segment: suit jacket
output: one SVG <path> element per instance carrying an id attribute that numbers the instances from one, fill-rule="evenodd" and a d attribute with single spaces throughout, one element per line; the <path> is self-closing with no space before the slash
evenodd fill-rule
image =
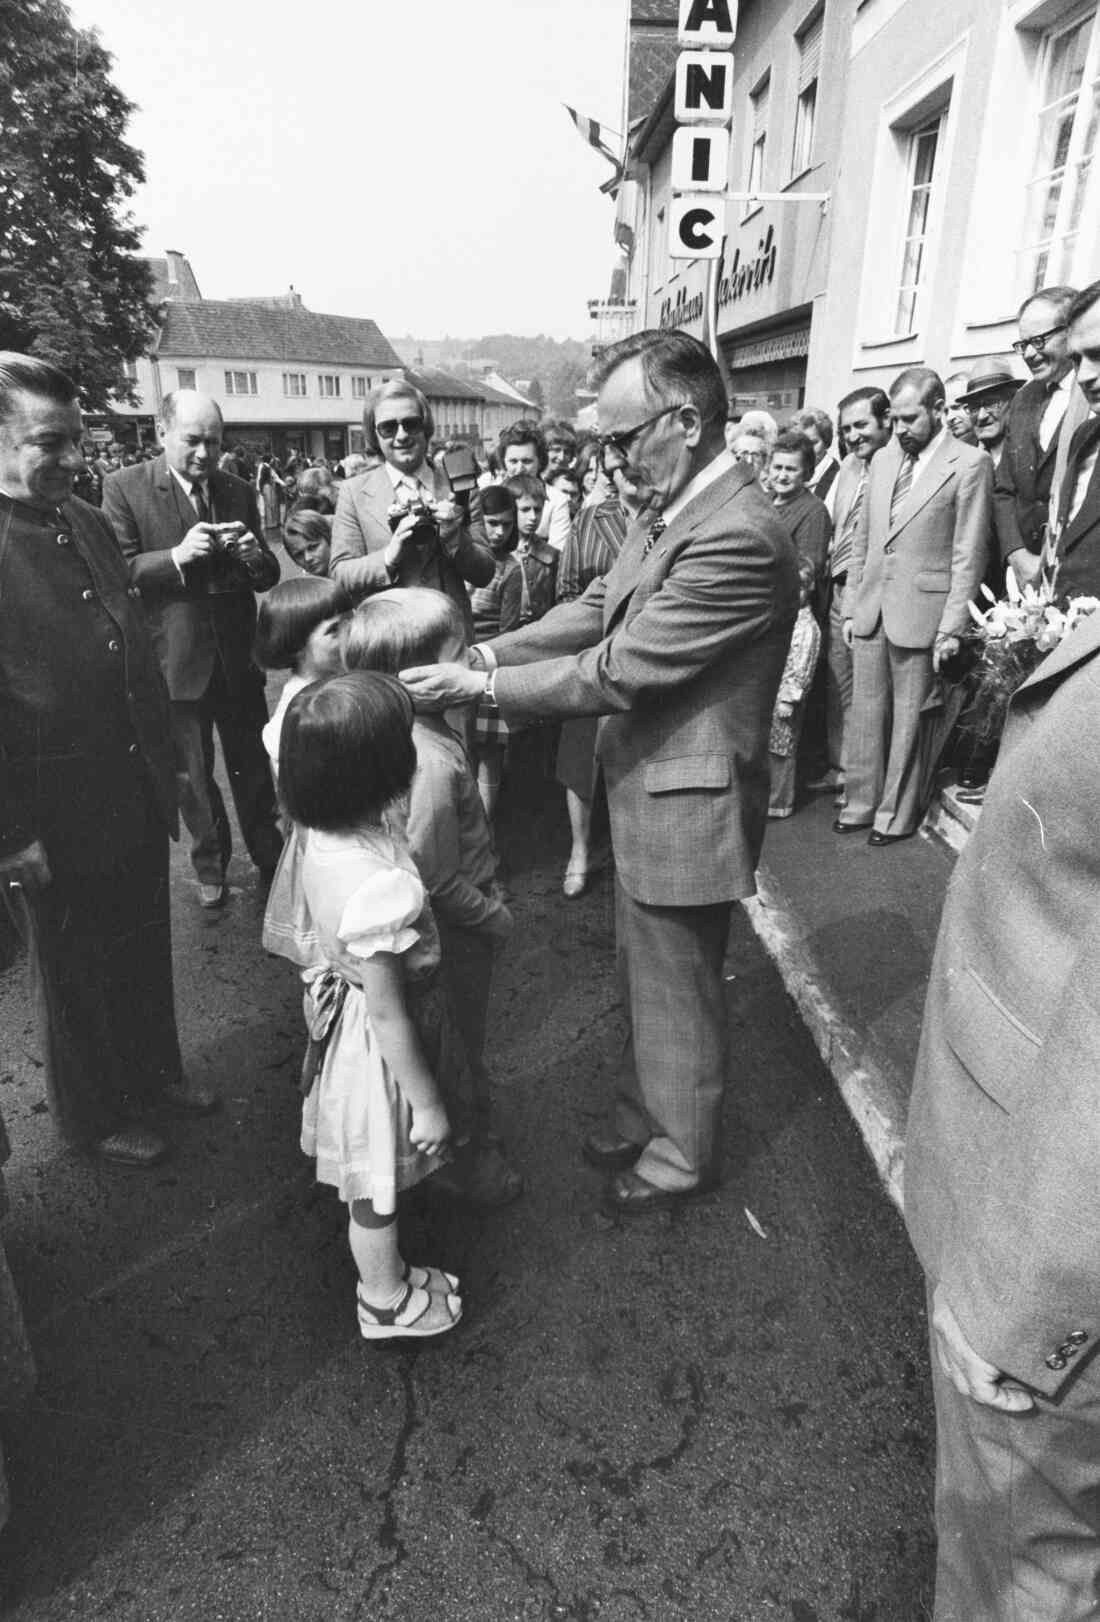
<path id="1" fill-rule="evenodd" d="M 1081 507 L 1070 523 L 1065 520 L 1075 492 L 1078 463 L 1096 444 L 1100 436 L 1100 418 L 1091 417 L 1075 431 L 1070 445 L 1061 495 L 1058 552 L 1059 569 L 1057 581 L 1059 595 L 1078 594 L 1100 595 L 1100 456 L 1095 463 Z"/>
<path id="2" fill-rule="evenodd" d="M 454 558 L 447 556 L 435 542 L 406 548 L 393 579 L 386 569 L 382 556 L 392 537 L 388 514 L 394 500 L 394 485 L 384 464 L 342 482 L 333 523 L 329 574 L 344 586 L 356 601 L 392 586 L 427 586 L 445 592 L 462 612 L 468 638 L 473 630 L 466 582 L 482 587 L 492 580 L 497 563 L 488 547 L 463 528 Z"/>
<path id="3" fill-rule="evenodd" d="M 1036 553 L 1041 550 L 1061 426 L 1044 452 L 1039 443 L 1039 423 L 1050 397 L 1046 386 L 1032 379 L 1014 396 L 1006 416 L 1002 456 L 996 472 L 994 498 L 994 517 L 997 545 L 1002 563 L 1020 547 Z"/>
<path id="4" fill-rule="evenodd" d="M 492 642 L 499 665 L 495 691 L 506 720 L 533 720 L 603 714 L 598 750 L 604 769 L 618 876 L 629 894 L 646 905 L 701 906 L 751 894 L 764 831 L 769 789 L 768 740 L 771 716 L 798 606 L 797 564 L 793 545 L 752 472 L 736 465 L 684 506 L 646 556 L 647 524 L 631 525 L 616 563 L 575 601 L 557 605 L 543 620 Z"/>
<path id="5" fill-rule="evenodd" d="M 268 590 L 280 577 L 279 563 L 266 544 L 253 487 L 230 473 L 212 472 L 209 481 L 213 522 L 242 521 L 259 542 L 263 556 L 254 573 L 227 556 L 186 566 L 183 580 L 169 553 L 197 521 L 194 510 L 162 455 L 152 462 L 140 463 L 112 474 L 104 483 L 103 510 L 130 565 L 131 580 L 141 592 L 171 700 L 196 701 L 204 694 L 219 660 L 230 691 L 238 691 L 259 678 L 250 658 L 256 622 L 255 592 Z"/>
<path id="6" fill-rule="evenodd" d="M 1100 1338 L 1100 944 L 1100 850 L 1096 837 L 1096 806 L 1100 796 L 1100 618 L 1099 613 L 1086 620 L 1039 668 L 1017 693 L 978 824 L 951 879 L 932 970 L 911 1106 L 905 1167 L 905 1212 L 911 1236 L 929 1278 L 940 1283 L 969 1341 L 981 1355 L 1026 1384 L 1053 1394 Z M 1083 1353 L 1069 1342 L 1083 1334 Z"/>
<path id="7" fill-rule="evenodd" d="M 865 498 L 855 533 L 844 610 L 852 618 L 855 636 L 871 637 L 881 621 L 886 638 L 899 648 L 931 648 L 939 638 L 963 633 L 970 625 L 967 605 L 977 592 L 986 566 L 991 529 L 992 465 L 987 453 L 945 435 L 891 523 L 890 503 L 904 453 L 895 439 L 881 449 L 871 461 Z"/>
<path id="8" fill-rule="evenodd" d="M 74 497 L 48 512 L 0 495 L 0 849 L 7 855 L 40 838 L 56 873 L 125 872 L 132 848 L 146 835 L 149 804 L 168 832 L 176 830 L 176 782 L 167 697 L 142 608 L 110 528 L 97 510 Z"/>

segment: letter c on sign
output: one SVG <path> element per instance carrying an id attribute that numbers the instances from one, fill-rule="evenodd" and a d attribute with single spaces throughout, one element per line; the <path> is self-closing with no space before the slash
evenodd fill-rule
<path id="1" fill-rule="evenodd" d="M 703 207 L 697 207 L 682 215 L 679 226 L 680 238 L 684 246 L 698 252 L 713 245 L 713 236 L 706 234 L 704 227 L 714 228 L 714 215 L 711 209 Z"/>

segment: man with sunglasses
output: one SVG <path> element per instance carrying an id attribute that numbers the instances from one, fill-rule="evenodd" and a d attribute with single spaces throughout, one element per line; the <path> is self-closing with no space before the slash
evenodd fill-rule
<path id="1" fill-rule="evenodd" d="M 443 591 L 460 609 L 470 637 L 473 629 L 466 583 L 482 586 L 492 580 L 496 565 L 489 547 L 470 533 L 464 511 L 454 498 L 446 475 L 432 465 L 427 451 L 435 430 L 428 399 L 411 382 L 399 377 L 372 391 L 363 413 L 365 451 L 381 457 L 381 464 L 342 482 L 333 523 L 329 576 L 343 584 L 356 601 L 393 586 L 424 586 Z M 391 523 L 391 509 L 408 504 L 432 506 L 435 523 L 427 522 L 414 511 Z"/>
<path id="2" fill-rule="evenodd" d="M 726 392 L 720 371 L 705 345 L 676 330 L 637 333 L 602 352 L 593 371 L 603 466 L 623 471 L 639 506 L 614 565 L 575 601 L 560 604 L 541 620 L 473 651 L 471 666 L 435 665 L 401 673 L 419 707 L 439 709 L 487 696 L 509 723 L 603 715 L 597 750 L 605 775 L 616 868 L 616 932 L 630 1028 L 609 1127 L 585 1142 L 585 1159 L 608 1174 L 604 1208 L 626 1216 L 667 1209 L 716 1185 L 721 1105 L 727 1077 L 727 1016 L 722 969 L 732 903 L 754 892 L 769 790 L 767 751 L 771 715 L 798 604 L 795 549 L 751 470 L 737 465 L 725 446 Z"/>
<path id="3" fill-rule="evenodd" d="M 1077 389 L 1068 348 L 1067 312 L 1077 290 L 1066 286 L 1050 286 L 1031 295 L 1019 309 L 1019 339 L 1012 346 L 1029 370 L 1030 379 L 1018 393 L 1007 411 L 1002 455 L 997 468 L 994 492 L 994 522 L 1002 569 L 1010 563 L 1021 585 L 1036 580 L 1053 489 L 1060 483 L 1071 434 L 1087 415 L 1087 408 Z"/>

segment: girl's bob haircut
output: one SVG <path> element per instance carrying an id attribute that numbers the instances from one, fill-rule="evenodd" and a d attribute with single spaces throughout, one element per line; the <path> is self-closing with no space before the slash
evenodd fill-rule
<path id="1" fill-rule="evenodd" d="M 301 576 L 279 582 L 260 598 L 253 649 L 254 662 L 265 670 L 293 668 L 313 631 L 326 620 L 350 613 L 352 606 L 351 599 L 345 588 L 332 580 L 310 576 Z"/>
<path id="2" fill-rule="evenodd" d="M 386 675 L 361 670 L 330 677 L 304 688 L 289 704 L 280 738 L 279 791 L 289 815 L 303 827 L 339 832 L 378 819 L 382 811 L 409 789 L 416 767 L 416 752 L 412 737 L 413 709 L 411 698 L 398 681 Z"/>
<path id="3" fill-rule="evenodd" d="M 396 675 L 403 669 L 437 662 L 446 643 L 456 637 L 465 642 L 465 629 L 460 609 L 443 593 L 424 587 L 393 588 L 369 597 L 358 606 L 345 624 L 342 640 L 344 662 L 348 670 L 365 669 Z"/>

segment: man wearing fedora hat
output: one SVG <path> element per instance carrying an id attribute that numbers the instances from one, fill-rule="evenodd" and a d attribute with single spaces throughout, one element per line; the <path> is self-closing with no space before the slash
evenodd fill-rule
<path id="1" fill-rule="evenodd" d="M 972 413 L 977 443 L 991 455 L 995 471 L 999 468 L 1005 443 L 1008 408 L 1017 393 L 1023 386 L 1023 380 L 1014 376 L 1009 361 L 996 357 L 988 357 L 976 361 L 971 369 L 966 390 L 957 399 Z"/>

